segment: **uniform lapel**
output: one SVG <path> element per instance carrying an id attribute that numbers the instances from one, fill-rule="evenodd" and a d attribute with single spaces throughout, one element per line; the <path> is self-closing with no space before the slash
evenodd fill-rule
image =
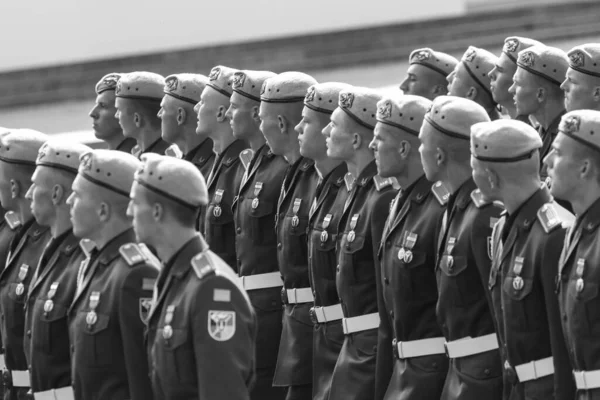
<path id="1" fill-rule="evenodd" d="M 7 258 L 6 266 L 5 267 L 0 274 L 0 281 L 6 272 L 10 270 L 16 257 L 20 252 L 20 251 L 27 242 L 29 237 L 29 232 L 32 226 L 31 224 L 29 227 L 24 227 L 25 231 L 23 235 L 19 240 L 14 250 L 10 252 Z"/>
<path id="2" fill-rule="evenodd" d="M 561 253 L 561 255 L 559 266 L 559 273 L 561 273 L 563 268 L 571 257 L 577 246 L 582 235 L 582 229 L 583 223 L 578 225 L 578 229 L 574 230 L 575 225 L 572 225 L 569 229 L 566 236 L 565 244 L 563 249 L 564 257 Z"/>

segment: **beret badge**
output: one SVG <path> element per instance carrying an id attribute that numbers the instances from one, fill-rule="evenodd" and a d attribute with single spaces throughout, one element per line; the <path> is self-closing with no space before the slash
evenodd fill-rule
<path id="1" fill-rule="evenodd" d="M 568 118 L 564 120 L 562 128 L 565 133 L 569 133 L 571 134 L 575 132 L 579 131 L 580 125 L 580 121 L 579 117 L 575 116 L 571 116 Z"/>
<path id="2" fill-rule="evenodd" d="M 379 116 L 383 119 L 388 119 L 391 117 L 392 111 L 392 105 L 390 101 L 386 101 L 384 105 L 381 106 L 378 110 Z"/>
<path id="3" fill-rule="evenodd" d="M 511 40 L 507 40 L 504 45 L 504 51 L 507 52 L 512 53 L 516 51 L 518 49 L 519 45 L 519 41 L 516 39 L 509 39 Z"/>
<path id="4" fill-rule="evenodd" d="M 267 81 L 265 80 L 262 85 L 260 94 L 263 95 L 266 91 L 267 85 Z"/>
<path id="5" fill-rule="evenodd" d="M 425 61 L 429 59 L 430 57 L 430 52 L 425 50 L 420 50 L 422 51 L 419 51 L 413 55 L 413 61 Z"/>
<path id="6" fill-rule="evenodd" d="M 351 108 L 355 97 L 353 93 L 342 93 L 340 96 L 339 102 L 341 107 L 344 108 Z"/>
<path id="7" fill-rule="evenodd" d="M 529 67 L 533 67 L 535 63 L 535 58 L 534 53 L 529 51 L 522 54 L 521 55 L 519 59 L 519 62 L 523 64 L 524 66 Z"/>
<path id="8" fill-rule="evenodd" d="M 103 80 L 103 85 L 104 85 L 108 88 L 114 88 L 116 87 L 118 83 L 119 77 L 118 75 L 107 75 Z"/>
<path id="9" fill-rule="evenodd" d="M 178 86 L 178 81 L 177 77 L 170 77 L 166 79 L 165 84 L 166 90 L 170 92 L 176 91 Z"/>
<path id="10" fill-rule="evenodd" d="M 475 59 L 477 54 L 475 49 L 471 48 L 469 48 L 467 52 L 466 52 L 464 56 L 464 60 L 468 62 L 473 62 Z"/>
<path id="11" fill-rule="evenodd" d="M 237 72 L 234 74 L 233 81 L 233 88 L 242 88 L 245 82 L 246 76 L 243 72 Z"/>
<path id="12" fill-rule="evenodd" d="M 83 155 L 82 154 L 80 161 L 80 165 L 84 171 L 88 171 L 91 170 L 92 166 L 92 153 L 87 153 Z"/>
<path id="13" fill-rule="evenodd" d="M 306 95 L 305 98 L 305 102 L 311 102 L 314 100 L 315 96 L 315 89 L 312 85 L 308 90 Z"/>
<path id="14" fill-rule="evenodd" d="M 116 88 L 116 94 L 119 94 L 122 90 L 122 83 L 119 81 Z"/>
<path id="15" fill-rule="evenodd" d="M 584 63 L 585 58 L 583 52 L 579 51 L 575 51 L 569 55 L 570 60 L 572 65 L 578 67 L 583 67 L 585 62 Z"/>
<path id="16" fill-rule="evenodd" d="M 218 67 L 216 67 L 212 69 L 209 75 L 209 80 L 212 81 L 217 80 L 221 72 L 221 69 Z"/>

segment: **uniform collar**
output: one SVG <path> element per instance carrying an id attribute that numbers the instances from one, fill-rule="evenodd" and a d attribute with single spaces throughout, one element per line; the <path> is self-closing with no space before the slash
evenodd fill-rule
<path id="1" fill-rule="evenodd" d="M 432 183 L 426 179 L 425 175 L 423 175 L 419 178 L 411 185 L 405 191 L 411 195 L 411 201 L 416 202 L 414 203 L 421 204 L 425 200 L 428 194 L 431 190 Z"/>
<path id="2" fill-rule="evenodd" d="M 583 230 L 587 233 L 590 233 L 597 229 L 600 224 L 600 197 L 577 219 L 576 225 L 581 225 Z"/>
<path id="3" fill-rule="evenodd" d="M 185 243 L 169 260 L 165 265 L 165 272 L 169 273 L 178 278 L 182 278 L 190 269 L 191 263 L 191 259 L 198 254 L 208 249 L 208 245 L 200 235 L 196 235 Z"/>
<path id="4" fill-rule="evenodd" d="M 343 162 L 342 162 L 325 176 L 323 181 L 329 186 L 333 186 L 334 185 L 338 187 L 342 186 L 344 183 L 344 177 L 347 172 L 347 165 Z"/>
<path id="5" fill-rule="evenodd" d="M 219 156 L 221 160 L 221 163 L 227 167 L 231 166 L 235 161 L 239 159 L 239 154 L 248 147 L 244 141 L 240 140 L 234 140 Z"/>
<path id="6" fill-rule="evenodd" d="M 549 132 L 554 133 L 558 132 L 558 128 L 562 117 L 566 112 L 567 111 L 563 110 L 554 118 L 550 124 L 547 129 L 543 129 L 543 128 L 540 124 L 539 128 L 540 132 L 543 135 Z"/>
<path id="7" fill-rule="evenodd" d="M 23 227 L 27 226 L 26 230 L 26 234 L 35 240 L 45 233 L 49 230 L 49 227 L 45 227 L 40 225 L 33 219 L 32 223 L 27 223 L 30 225 L 26 225 Z"/>
<path id="8" fill-rule="evenodd" d="M 515 211 L 514 216 L 509 216 L 509 220 L 513 218 L 513 225 L 520 230 L 530 230 L 537 218 L 537 211 L 545 204 L 552 201 L 552 198 L 546 186 L 545 187 L 540 188 Z"/>
<path id="9" fill-rule="evenodd" d="M 377 173 L 377 166 L 375 160 L 374 160 L 368 164 L 361 172 L 358 177 L 355 181 L 355 185 L 362 186 L 360 187 L 367 185 Z"/>
<path id="10" fill-rule="evenodd" d="M 119 250 L 122 245 L 128 243 L 135 243 L 136 241 L 135 235 L 133 229 L 131 228 L 119 234 L 109 241 L 103 248 L 99 250 L 97 257 L 99 263 L 107 265 L 120 255 Z"/>
<path id="11" fill-rule="evenodd" d="M 184 157 L 184 160 L 189 161 L 195 164 L 204 164 L 213 154 L 213 142 L 211 138 L 207 138 L 200 144 L 187 153 Z"/>
<path id="12" fill-rule="evenodd" d="M 472 200 L 471 196 L 471 192 L 477 188 L 477 187 L 474 181 L 471 176 L 467 181 L 463 183 L 457 191 L 450 196 L 449 202 L 449 208 L 457 208 L 462 210 L 465 209 Z"/>

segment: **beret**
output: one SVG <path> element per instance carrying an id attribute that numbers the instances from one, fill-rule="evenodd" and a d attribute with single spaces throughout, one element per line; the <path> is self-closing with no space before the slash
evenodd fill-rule
<path id="1" fill-rule="evenodd" d="M 369 129 L 373 130 L 376 124 L 377 104 L 383 97 L 381 93 L 372 89 L 352 86 L 352 87 L 341 91 L 339 95 L 338 107 L 342 109 L 349 117 L 359 124 Z"/>
<path id="2" fill-rule="evenodd" d="M 182 101 L 195 105 L 200 101 L 201 94 L 208 82 L 208 78 L 206 76 L 199 74 L 194 74 L 185 73 L 181 74 L 174 74 L 169 76 L 165 79 L 164 90 L 163 88 L 164 93 Z"/>
<path id="3" fill-rule="evenodd" d="M 42 146 L 50 138 L 46 134 L 30 129 L 18 129 L 6 132 L 0 135 L 0 160 L 8 163 L 32 166 L 35 166 L 39 150 Z"/>
<path id="4" fill-rule="evenodd" d="M 104 76 L 95 86 L 95 90 L 98 95 L 106 91 L 111 90 L 116 90 L 118 82 L 122 74 L 118 73 L 111 73 Z"/>
<path id="5" fill-rule="evenodd" d="M 309 108 L 315 111 L 327 114 L 332 114 L 335 109 L 338 105 L 339 94 L 342 90 L 350 88 L 350 85 L 344 83 L 334 82 L 327 82 L 313 85 L 309 87 L 304 99 L 304 105 Z"/>
<path id="6" fill-rule="evenodd" d="M 511 61 L 513 61 L 516 65 L 517 61 L 519 52 L 528 48 L 538 45 L 542 45 L 542 43 L 533 39 L 521 37 L 512 36 L 505 39 L 505 40 L 502 52 L 507 55 Z"/>
<path id="7" fill-rule="evenodd" d="M 133 99 L 150 100 L 162 100 L 163 96 L 164 81 L 164 77 L 156 73 L 141 71 L 133 72 L 122 75 L 117 84 L 116 95 L 117 97 Z"/>
<path id="8" fill-rule="evenodd" d="M 504 163 L 521 161 L 530 158 L 534 152 L 542 147 L 542 141 L 538 132 L 528 124 L 518 120 L 500 119 L 495 121 L 478 123 L 471 128 L 471 153 L 477 160 L 492 162 L 500 162 Z"/>
<path id="9" fill-rule="evenodd" d="M 425 115 L 432 106 L 433 102 L 421 96 L 407 95 L 401 96 L 387 97 L 377 103 L 377 114 L 376 116 L 377 122 L 398 128 L 411 134 L 418 136 Z"/>
<path id="10" fill-rule="evenodd" d="M 54 139 L 50 139 L 42 145 L 38 152 L 36 163 L 37 166 L 45 166 L 70 172 L 77 175 L 80 163 L 80 157 L 84 154 L 92 150 L 90 147 L 79 143 Z"/>
<path id="11" fill-rule="evenodd" d="M 238 71 L 231 68 L 223 66 L 217 66 L 213 67 L 209 74 L 207 86 L 212 88 L 227 97 L 231 97 L 232 93 L 232 82 L 234 74 Z"/>
<path id="12" fill-rule="evenodd" d="M 147 153 L 142 156 L 142 164 L 135 174 L 135 181 L 149 190 L 158 194 L 187 208 L 194 210 L 208 203 L 208 195 L 205 181 L 200 171 L 191 163 L 184 160 L 152 153 Z"/>
<path id="13" fill-rule="evenodd" d="M 101 149 L 97 149 L 83 154 L 80 158 L 80 163 L 78 171 L 78 175 L 90 182 L 128 198 L 130 193 L 135 171 L 139 168 L 140 162 L 137 158 L 130 154 L 119 151 Z"/>
<path id="14" fill-rule="evenodd" d="M 541 77 L 555 84 L 560 86 L 564 80 L 569 64 L 568 58 L 565 52 L 557 48 L 543 45 L 537 45 L 521 51 L 518 56 L 517 66 L 531 73 Z"/>
<path id="15" fill-rule="evenodd" d="M 563 116 L 559 125 L 559 131 L 581 143 L 595 150 L 600 151 L 600 111 L 592 110 L 576 110 L 568 113 Z"/>
<path id="16" fill-rule="evenodd" d="M 488 74 L 495 66 L 498 61 L 498 57 L 486 50 L 472 46 L 470 46 L 464 54 L 461 60 L 471 78 L 493 99 L 490 87 L 491 80 Z"/>
<path id="17" fill-rule="evenodd" d="M 573 69 L 579 72 L 596 77 L 600 77 L 600 43 L 588 43 L 573 48 L 567 53 L 569 60 L 569 66 Z"/>
<path id="18" fill-rule="evenodd" d="M 259 71 L 245 70 L 236 72 L 233 77 L 233 91 L 241 95 L 256 101 L 260 103 L 261 90 L 265 81 L 270 78 L 276 76 L 275 73 L 268 71 Z"/>
<path id="19" fill-rule="evenodd" d="M 292 71 L 293 72 L 285 72 L 274 76 L 266 80 L 263 85 L 261 92 L 261 101 L 271 103 L 287 103 L 300 102 L 304 100 L 309 87 L 317 83 L 314 78 L 304 73 Z"/>
<path id="20" fill-rule="evenodd" d="M 422 49 L 417 49 L 412 52 L 409 57 L 409 64 L 419 64 L 427 67 L 439 73 L 445 77 L 449 75 L 455 68 L 459 61 L 454 57 L 446 53 L 435 51 L 429 48 L 420 48 Z"/>
<path id="21" fill-rule="evenodd" d="M 471 126 L 477 123 L 490 121 L 488 114 L 484 108 L 480 105 L 471 100 L 454 96 L 439 96 L 433 102 L 431 109 L 425 116 L 425 121 L 439 132 L 448 136 L 459 139 L 470 140 Z"/>

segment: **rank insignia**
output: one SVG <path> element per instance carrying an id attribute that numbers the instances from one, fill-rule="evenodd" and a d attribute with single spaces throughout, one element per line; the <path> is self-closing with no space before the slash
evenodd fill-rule
<path id="1" fill-rule="evenodd" d="M 243 87 L 246 77 L 245 73 L 241 72 L 236 72 L 233 77 L 233 88 L 239 88 Z"/>
<path id="2" fill-rule="evenodd" d="M 549 203 L 545 203 L 537 212 L 537 216 L 545 232 L 548 233 L 552 232 L 555 228 L 559 227 L 562 223 L 553 205 Z"/>
<path id="3" fill-rule="evenodd" d="M 432 187 L 432 191 L 434 195 L 438 201 L 441 205 L 446 205 L 449 199 L 450 195 L 450 193 L 446 188 L 441 181 L 437 181 Z"/>
<path id="4" fill-rule="evenodd" d="M 463 58 L 463 60 L 469 62 L 473 62 L 475 59 L 477 54 L 475 49 L 471 47 L 471 48 L 468 49 Z"/>
<path id="5" fill-rule="evenodd" d="M 527 52 L 521 53 L 519 57 L 519 63 L 520 63 L 527 67 L 533 67 L 535 64 L 535 56 L 533 52 L 529 51 Z"/>
<path id="6" fill-rule="evenodd" d="M 217 80 L 221 72 L 221 69 L 218 67 L 216 67 L 212 69 L 209 75 L 209 80 L 212 81 Z"/>
<path id="7" fill-rule="evenodd" d="M 311 86 L 308 90 L 306 95 L 305 98 L 305 102 L 311 102 L 314 100 L 316 91 L 315 90 L 314 86 Z"/>
<path id="8" fill-rule="evenodd" d="M 353 93 L 340 93 L 339 103 L 342 108 L 351 108 L 355 97 Z"/>
<path id="9" fill-rule="evenodd" d="M 93 153 L 89 152 L 87 153 L 82 155 L 80 159 L 80 167 L 84 170 L 82 171 L 87 171 L 91 170 L 92 166 L 92 154 Z"/>
<path id="10" fill-rule="evenodd" d="M 570 134 L 574 133 L 579 131 L 580 125 L 580 118 L 577 116 L 571 116 L 563 120 L 563 122 L 561 128 L 565 133 Z"/>
<path id="11" fill-rule="evenodd" d="M 572 65 L 576 67 L 583 67 L 585 63 L 585 57 L 583 52 L 579 51 L 576 51 L 569 54 L 569 58 Z"/>
<path id="12" fill-rule="evenodd" d="M 230 302 L 231 300 L 231 291 L 228 289 L 217 289 L 215 288 L 213 292 L 213 301 L 216 302 Z"/>
<path id="13" fill-rule="evenodd" d="M 142 322 L 146 322 L 148 318 L 148 316 L 152 306 L 152 298 L 140 298 L 139 301 L 139 315 Z"/>
<path id="14" fill-rule="evenodd" d="M 166 91 L 171 92 L 173 92 L 177 90 L 178 86 L 178 81 L 177 77 L 173 76 L 168 78 L 167 78 L 165 82 L 165 87 Z"/>
<path id="15" fill-rule="evenodd" d="M 512 53 L 516 51 L 519 45 L 519 41 L 516 39 L 509 39 L 511 40 L 507 40 L 504 45 L 504 51 L 507 52 Z"/>
<path id="16" fill-rule="evenodd" d="M 234 336 L 236 329 L 236 315 L 234 311 L 209 310 L 208 315 L 208 326 L 207 326 L 209 334 L 214 340 L 223 342 L 230 339 Z"/>
<path id="17" fill-rule="evenodd" d="M 415 61 L 419 61 L 419 62 L 428 60 L 430 57 L 430 52 L 425 50 L 420 50 L 413 55 L 412 60 Z"/>
<path id="18" fill-rule="evenodd" d="M 378 111 L 379 117 L 383 119 L 387 119 L 391 117 L 392 111 L 392 105 L 390 101 L 386 101 L 383 106 L 379 107 Z"/>

